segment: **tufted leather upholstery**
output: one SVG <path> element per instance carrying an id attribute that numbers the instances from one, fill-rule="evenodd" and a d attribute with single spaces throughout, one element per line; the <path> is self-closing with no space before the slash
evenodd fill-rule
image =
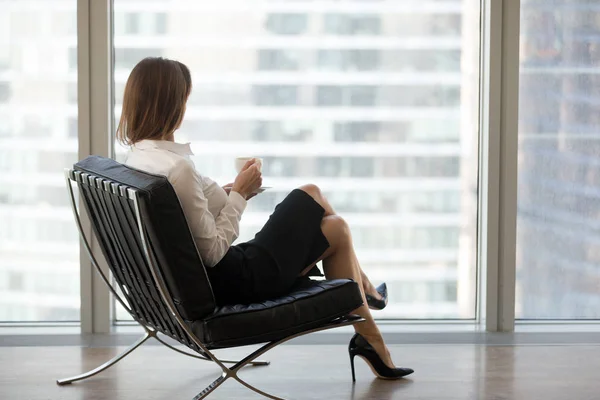
<path id="1" fill-rule="evenodd" d="M 192 330 L 199 339 L 210 348 L 232 347 L 265 342 L 278 339 L 308 330 L 319 326 L 336 318 L 346 315 L 363 304 L 362 298 L 357 283 L 351 280 L 339 279 L 340 280 L 311 281 L 306 285 L 281 298 L 248 305 L 239 305 L 220 307 L 210 316 L 202 320 L 191 323 Z"/>

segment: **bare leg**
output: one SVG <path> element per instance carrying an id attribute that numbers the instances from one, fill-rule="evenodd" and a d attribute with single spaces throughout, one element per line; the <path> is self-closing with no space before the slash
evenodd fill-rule
<path id="1" fill-rule="evenodd" d="M 360 268 L 362 282 L 364 291 L 369 294 L 376 299 L 380 300 L 383 298 L 380 294 L 376 289 L 362 269 L 362 268 L 358 267 Z"/>
<path id="2" fill-rule="evenodd" d="M 307 185 L 300 186 L 299 189 L 304 191 L 312 197 L 318 203 L 325 209 L 325 216 L 335 215 L 335 211 L 333 209 L 331 205 L 326 198 L 322 193 L 319 187 L 313 184 L 305 184 Z"/>
<path id="3" fill-rule="evenodd" d="M 330 244 L 330 248 L 324 253 L 322 257 L 326 279 L 332 279 L 349 278 L 355 280 L 359 285 L 363 299 L 364 305 L 353 311 L 366 320 L 354 325 L 355 331 L 360 334 L 370 343 L 380 356 L 385 363 L 390 367 L 394 367 L 390 354 L 384 342 L 381 334 L 371 314 L 366 302 L 359 265 L 355 255 L 349 228 L 347 224 L 341 217 L 334 215 L 324 217 L 321 226 L 323 232 Z"/>
<path id="4" fill-rule="evenodd" d="M 299 188 L 308 194 L 325 209 L 325 217 L 336 215 L 335 211 L 327 199 L 322 193 L 319 187 L 313 184 L 306 184 Z M 365 292 L 377 299 L 381 299 L 381 296 L 360 266 L 357 259 L 355 264 L 358 265 L 361 277 L 362 286 Z M 304 275 L 310 271 L 314 265 L 314 263 L 301 273 Z M 355 259 L 356 257 L 353 250 L 352 252 Z"/>

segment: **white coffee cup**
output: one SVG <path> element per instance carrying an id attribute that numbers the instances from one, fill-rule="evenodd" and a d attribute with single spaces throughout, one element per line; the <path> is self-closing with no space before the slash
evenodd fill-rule
<path id="1" fill-rule="evenodd" d="M 237 157 L 235 160 L 235 169 L 237 173 L 240 173 L 242 169 L 249 160 L 255 159 L 258 166 L 259 170 L 262 170 L 262 162 L 263 162 L 262 158 L 256 157 Z"/>

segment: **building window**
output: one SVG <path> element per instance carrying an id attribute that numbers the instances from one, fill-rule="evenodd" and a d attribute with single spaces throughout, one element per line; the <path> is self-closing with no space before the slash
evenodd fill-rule
<path id="1" fill-rule="evenodd" d="M 301 66 L 301 60 L 305 54 L 300 50 L 283 50 L 277 49 L 273 50 L 269 49 L 262 49 L 258 51 L 258 69 L 268 71 L 290 71 L 299 70 Z"/>
<path id="2" fill-rule="evenodd" d="M 145 35 L 164 35 L 167 31 L 167 14 L 163 12 L 115 12 L 114 17 L 114 26 L 115 36 L 128 35 L 134 36 Z"/>
<path id="3" fill-rule="evenodd" d="M 129 13 L 125 14 L 125 23 L 124 28 L 125 26 L 125 34 L 132 35 L 140 33 L 140 14 L 138 13 Z"/>
<path id="4" fill-rule="evenodd" d="M 334 123 L 334 133 L 335 141 L 344 142 L 378 142 L 381 127 L 379 122 L 369 122 L 357 121 L 355 122 L 338 122 Z"/>
<path id="5" fill-rule="evenodd" d="M 279 35 L 299 35 L 306 32 L 308 23 L 308 18 L 306 14 L 293 14 L 271 14 L 266 18 L 265 27 L 270 32 Z"/>
<path id="6" fill-rule="evenodd" d="M 0 42 L 0 71 L 7 70 L 10 68 L 11 52 L 11 47 L 9 44 L 12 38 L 11 34 L 11 30 L 14 29 L 11 25 L 11 14 L 8 10 L 7 12 L 0 13 L 0 38 L 4 38 Z"/>
<path id="7" fill-rule="evenodd" d="M 349 165 L 350 175 L 351 176 L 359 178 L 372 177 L 375 175 L 375 168 L 376 160 L 372 157 L 347 157 L 344 161 Z"/>
<path id="8" fill-rule="evenodd" d="M 71 138 L 77 138 L 78 136 L 78 122 L 77 118 L 70 117 L 67 122 L 68 128 L 68 137 Z"/>
<path id="9" fill-rule="evenodd" d="M 48 137 L 52 135 L 53 119 L 49 117 L 41 117 L 35 114 L 27 114 L 23 116 L 22 125 L 22 130 L 21 135 L 28 137 Z"/>
<path id="10" fill-rule="evenodd" d="M 343 88 L 340 86 L 317 86 L 317 104 L 320 106 L 339 106 L 343 104 L 344 95 L 343 92 Z"/>
<path id="11" fill-rule="evenodd" d="M 67 92 L 67 99 L 69 104 L 77 104 L 78 92 L 78 86 L 76 82 L 70 82 L 68 83 Z"/>
<path id="12" fill-rule="evenodd" d="M 9 82 L 0 82 L 0 103 L 5 103 L 9 102 L 11 95 L 11 87 Z"/>
<path id="13" fill-rule="evenodd" d="M 0 44 L 0 71 L 10 70 L 10 47 L 4 44 Z"/>
<path id="14" fill-rule="evenodd" d="M 379 35 L 381 32 L 381 20 L 379 15 L 346 14 L 325 14 L 323 18 L 323 30 L 325 34 L 342 35 Z"/>
<path id="15" fill-rule="evenodd" d="M 463 19 L 461 13 L 423 13 L 421 14 L 395 15 L 387 21 L 390 22 L 388 26 L 390 34 L 403 37 L 418 36 L 422 37 L 427 36 L 443 37 L 447 38 L 460 37 L 462 29 Z"/>
<path id="16" fill-rule="evenodd" d="M 160 13 L 156 13 L 155 16 L 155 33 L 161 35 L 163 35 L 167 33 L 167 17 L 166 13 L 162 12 Z"/>
<path id="17" fill-rule="evenodd" d="M 302 162 L 302 160 L 296 158 L 288 157 L 273 157 L 269 156 L 263 158 L 264 162 L 263 171 L 264 176 L 288 177 L 292 177 L 297 175 L 298 171 L 298 163 Z"/>
<path id="18" fill-rule="evenodd" d="M 23 273 L 21 272 L 16 271 L 12 270 L 8 270 L 8 289 L 11 291 L 24 291 L 25 289 L 25 277 Z"/>
<path id="19" fill-rule="evenodd" d="M 377 88 L 374 86 L 318 86 L 317 89 L 316 99 L 319 106 L 333 106 L 331 107 L 342 106 L 373 107 L 377 101 Z"/>
<path id="20" fill-rule="evenodd" d="M 162 50 L 157 48 L 114 48 L 114 57 L 115 69 L 133 69 L 133 67 L 143 59 L 147 57 L 158 57 L 162 56 Z"/>
<path id="21" fill-rule="evenodd" d="M 253 94 L 254 104 L 261 106 L 293 106 L 298 104 L 298 86 L 272 85 L 266 85 L 264 86 L 254 86 L 252 92 Z"/>
<path id="22" fill-rule="evenodd" d="M 430 157 L 420 156 L 418 157 L 411 157 L 407 159 L 407 172 L 409 176 L 420 177 L 451 177 L 459 175 L 459 157 L 449 157 L 445 156 L 441 157 Z"/>
<path id="23" fill-rule="evenodd" d="M 443 85 L 422 85 L 418 86 L 408 85 L 387 85 L 379 87 L 380 99 L 380 105 L 391 107 L 460 107 L 461 95 L 461 90 L 460 86 Z"/>
<path id="24" fill-rule="evenodd" d="M 459 233 L 458 228 L 454 227 L 418 227 L 413 230 L 413 234 L 410 239 L 410 246 L 416 248 L 452 248 L 457 246 Z"/>
<path id="25" fill-rule="evenodd" d="M 300 142 L 308 140 L 311 138 L 314 132 L 314 127 L 312 121 L 293 121 L 258 121 L 253 124 L 252 139 L 256 141 L 265 142 L 271 141 L 276 142 L 280 141 L 289 142 Z"/>
<path id="26" fill-rule="evenodd" d="M 318 157 L 316 166 L 317 174 L 320 176 L 332 177 L 341 176 L 343 172 L 342 169 L 342 162 L 341 158 L 337 157 Z"/>
<path id="27" fill-rule="evenodd" d="M 77 49 L 76 47 L 74 48 L 69 48 L 68 51 L 68 60 L 69 70 L 72 71 L 77 70 L 78 61 L 77 58 Z"/>
<path id="28" fill-rule="evenodd" d="M 387 71 L 409 71 L 420 72 L 435 71 L 454 72 L 459 73 L 461 70 L 461 49 L 411 49 L 409 50 L 381 50 L 381 68 Z"/>
<path id="29" fill-rule="evenodd" d="M 362 50 L 334 50 L 328 49 L 326 50 L 318 50 L 317 59 L 318 69 L 322 70 L 345 71 L 372 71 L 380 69 L 380 50 L 360 49 Z"/>
<path id="30" fill-rule="evenodd" d="M 346 100 L 351 106 L 366 107 L 372 107 L 376 105 L 378 101 L 377 88 L 376 86 L 371 86 L 363 85 L 361 86 L 350 86 L 346 88 L 347 93 Z"/>

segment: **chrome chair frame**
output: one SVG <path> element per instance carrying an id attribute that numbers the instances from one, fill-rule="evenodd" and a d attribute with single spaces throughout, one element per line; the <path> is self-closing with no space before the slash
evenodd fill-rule
<path id="1" fill-rule="evenodd" d="M 92 264 L 115 298 L 134 319 L 138 323 L 144 328 L 145 334 L 120 354 L 94 369 L 76 376 L 57 380 L 57 384 L 62 386 L 91 377 L 109 368 L 127 356 L 150 338 L 154 338 L 167 347 L 182 354 L 206 361 L 212 361 L 221 368 L 222 374 L 202 391 L 195 396 L 194 400 L 204 399 L 226 380 L 232 378 L 249 389 L 267 398 L 279 400 L 283 399 L 267 393 L 251 385 L 239 377 L 238 372 L 245 366 L 267 366 L 270 362 L 255 359 L 280 344 L 299 336 L 315 332 L 349 325 L 363 321 L 362 317 L 351 315 L 342 317 L 316 328 L 286 337 L 282 339 L 269 342 L 239 361 L 218 359 L 195 335 L 180 315 L 170 295 L 160 270 L 156 264 L 154 257 L 150 257 L 150 246 L 141 211 L 144 206 L 140 201 L 136 190 L 100 177 L 77 171 L 66 169 L 65 176 L 72 208 L 81 239 Z M 90 243 L 84 232 L 73 189 L 73 182 L 90 185 L 111 194 L 127 198 L 133 202 L 136 220 L 145 258 L 150 268 L 152 277 L 163 301 L 181 329 L 187 334 L 199 350 L 191 349 L 199 354 L 194 354 L 181 350 L 169 344 L 158 336 L 159 331 L 149 326 L 138 318 L 110 282 L 108 278 L 99 265 L 92 251 Z M 231 367 L 224 366 L 225 364 L 235 364 Z"/>

